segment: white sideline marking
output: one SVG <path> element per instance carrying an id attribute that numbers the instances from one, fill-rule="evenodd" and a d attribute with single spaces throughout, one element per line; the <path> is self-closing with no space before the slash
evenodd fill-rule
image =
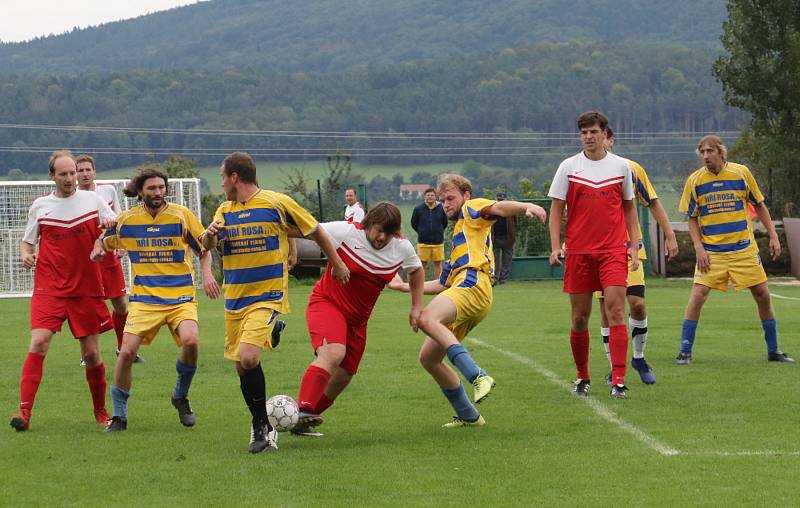
<path id="1" fill-rule="evenodd" d="M 599 417 L 617 426 L 663 456 L 675 456 L 681 454 L 680 450 L 670 447 L 634 425 L 624 420 L 611 410 L 595 399 L 587 397 L 577 397 L 587 403 Z M 552 383 L 569 391 L 572 390 L 573 385 L 561 379 L 558 375 L 532 359 L 487 343 L 479 339 L 469 337 L 469 341 L 480 346 L 490 349 L 530 367 Z"/>
<path id="2" fill-rule="evenodd" d="M 800 301 L 800 298 L 787 296 L 780 295 L 773 292 L 771 292 L 771 296 L 780 299 L 799 301 Z"/>
<path id="3" fill-rule="evenodd" d="M 669 446 L 632 424 L 624 420 L 598 400 L 587 397 L 576 397 L 587 403 L 599 417 L 617 426 L 663 456 L 675 456 L 679 455 L 688 456 L 741 457 L 765 457 L 800 456 L 800 451 L 752 450 L 728 451 L 711 451 L 685 452 Z M 523 364 L 528 366 L 552 383 L 571 392 L 573 384 L 562 379 L 555 373 L 532 359 L 516 353 L 493 345 L 476 338 L 470 337 L 466 339 L 477 345 L 494 351 Z M 799 301 L 800 298 L 791 298 Z"/>

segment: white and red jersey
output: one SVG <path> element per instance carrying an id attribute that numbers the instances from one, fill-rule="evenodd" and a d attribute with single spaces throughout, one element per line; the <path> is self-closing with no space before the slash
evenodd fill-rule
<path id="1" fill-rule="evenodd" d="M 100 182 L 95 182 L 95 187 L 94 192 L 101 196 L 101 197 L 109 206 L 117 216 L 121 211 L 121 208 L 118 194 L 113 184 Z M 107 268 L 122 267 L 119 258 L 112 253 L 103 257 L 100 263 L 102 267 Z"/>
<path id="2" fill-rule="evenodd" d="M 44 294 L 61 297 L 100 296 L 104 295 L 99 264 L 90 260 L 90 255 L 95 241 L 100 235 L 100 218 L 113 219 L 115 214 L 99 195 L 91 191 L 78 190 L 72 195 L 65 198 L 56 197 L 54 193 L 35 200 L 30 209 L 23 241 L 36 246 L 38 241 L 38 254 L 35 267 L 34 284 L 34 294 Z"/>
<path id="3" fill-rule="evenodd" d="M 634 199 L 632 171 L 628 160 L 609 152 L 603 159 L 596 161 L 587 158 L 583 151 L 561 162 L 548 193 L 549 197 L 566 201 L 567 211 L 567 222 L 565 236 L 565 243 L 568 253 L 581 254 L 627 252 L 627 231 L 624 210 L 622 201 Z"/>
<path id="4" fill-rule="evenodd" d="M 343 285 L 332 277 L 331 265 L 314 287 L 311 299 L 322 297 L 334 303 L 352 325 L 366 324 L 381 292 L 401 268 L 412 271 L 423 266 L 412 244 L 405 238 L 394 237 L 381 249 L 375 249 L 369 242 L 361 225 L 341 221 L 320 224 L 331 237 L 339 255 L 350 270 L 350 278 L 347 284 Z"/>
<path id="5" fill-rule="evenodd" d="M 360 203 L 358 201 L 352 205 L 347 205 L 345 209 L 344 216 L 344 220 L 351 223 L 361 223 L 365 215 L 364 209 Z"/>

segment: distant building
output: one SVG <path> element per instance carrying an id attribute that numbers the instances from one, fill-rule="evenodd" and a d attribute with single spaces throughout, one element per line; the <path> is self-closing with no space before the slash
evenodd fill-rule
<path id="1" fill-rule="evenodd" d="M 424 198 L 424 194 L 427 189 L 430 188 L 430 184 L 401 184 L 399 191 L 399 196 L 401 200 L 413 200 L 420 199 Z"/>

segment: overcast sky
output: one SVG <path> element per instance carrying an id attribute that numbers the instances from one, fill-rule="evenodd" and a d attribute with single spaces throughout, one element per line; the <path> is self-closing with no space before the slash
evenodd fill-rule
<path id="1" fill-rule="evenodd" d="M 4 42 L 23 41 L 39 36 L 62 33 L 75 27 L 81 28 L 102 23 L 135 17 L 144 14 L 167 9 L 178 6 L 196 3 L 199 0 L 0 0 L 0 39 Z"/>

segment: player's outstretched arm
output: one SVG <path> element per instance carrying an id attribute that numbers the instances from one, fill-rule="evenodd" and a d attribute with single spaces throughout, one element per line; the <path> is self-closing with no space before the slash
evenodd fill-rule
<path id="1" fill-rule="evenodd" d="M 213 274 L 212 265 L 212 256 L 209 250 L 205 250 L 200 256 L 201 269 L 202 275 L 202 283 L 205 293 L 209 298 L 214 299 L 218 298 L 220 294 L 220 289 Z"/>
<path id="2" fill-rule="evenodd" d="M 445 290 L 447 287 L 442 285 L 439 280 L 430 280 L 424 282 L 423 289 L 423 294 L 428 295 L 433 295 L 438 294 Z M 396 275 L 387 285 L 388 288 L 394 290 L 402 292 L 412 292 L 409 283 L 402 280 L 399 275 Z"/>
<path id="3" fill-rule="evenodd" d="M 409 316 L 409 323 L 415 333 L 418 331 L 418 320 L 422 310 L 423 298 L 425 282 L 424 277 L 424 269 L 420 267 L 411 272 L 408 273 L 408 283 L 411 295 L 411 306 Z"/>
<path id="4" fill-rule="evenodd" d="M 767 230 L 770 239 L 769 244 L 769 249 L 772 260 L 777 260 L 781 253 L 781 248 L 780 241 L 770 216 L 770 212 L 763 201 L 755 206 L 755 210 L 761 222 Z"/>
<path id="5" fill-rule="evenodd" d="M 20 250 L 22 263 L 24 269 L 29 270 L 34 267 L 36 262 L 35 246 L 23 240 L 20 245 Z"/>
<path id="6" fill-rule="evenodd" d="M 540 206 L 530 203 L 525 203 L 513 201 L 508 201 L 504 200 L 495 202 L 485 210 L 488 215 L 496 215 L 506 217 L 512 217 L 524 214 L 528 217 L 538 217 L 543 224 L 546 220 L 546 211 Z"/>
<path id="7" fill-rule="evenodd" d="M 699 223 L 697 218 L 689 216 L 688 219 L 688 226 L 690 237 L 693 243 L 696 255 L 696 263 L 698 270 L 702 273 L 707 272 L 710 266 L 710 259 L 703 245 Z"/>
<path id="8" fill-rule="evenodd" d="M 560 242 L 562 219 L 566 201 L 552 197 L 549 219 L 549 231 L 551 246 L 551 252 L 549 262 L 552 266 L 561 266 L 560 258 L 564 258 L 564 250 Z"/>
<path id="9" fill-rule="evenodd" d="M 639 245 L 639 224 L 635 201 L 631 200 L 622 200 L 630 246 L 629 246 L 630 270 L 634 271 L 638 269 L 639 261 L 638 257 Z"/>
<path id="10" fill-rule="evenodd" d="M 203 246 L 206 250 L 210 250 L 215 249 L 218 243 L 218 237 L 219 233 L 222 228 L 222 223 L 219 221 L 215 221 L 210 224 L 201 238 L 201 242 Z"/>
<path id="11" fill-rule="evenodd" d="M 317 227 L 313 232 L 308 235 L 309 238 L 316 242 L 326 255 L 328 260 L 331 264 L 333 271 L 332 276 L 344 285 L 349 281 L 350 275 L 349 270 L 336 251 L 330 236 L 323 227 Z"/>
<path id="12" fill-rule="evenodd" d="M 649 210 L 664 233 L 665 237 L 665 243 L 667 259 L 670 259 L 674 257 L 678 254 L 678 245 L 675 233 L 671 226 L 671 224 L 664 208 L 661 204 L 660 199 L 654 199 L 649 206 Z"/>

